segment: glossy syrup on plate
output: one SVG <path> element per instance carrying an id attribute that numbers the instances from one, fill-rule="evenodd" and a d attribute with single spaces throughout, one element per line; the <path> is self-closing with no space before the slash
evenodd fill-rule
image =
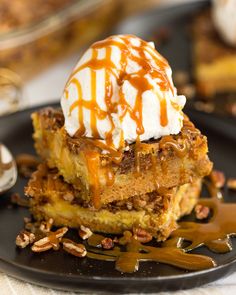
<path id="1" fill-rule="evenodd" d="M 189 253 L 192 250 L 201 246 L 206 246 L 210 250 L 217 253 L 225 253 L 231 251 L 232 247 L 230 237 L 236 235 L 236 221 L 235 217 L 236 203 L 225 203 L 220 190 L 207 180 L 206 183 L 211 198 L 201 198 L 198 203 L 202 205 L 207 206 L 212 210 L 212 215 L 207 223 L 194 222 L 178 222 L 179 228 L 173 232 L 168 240 L 155 246 L 144 245 L 135 239 L 132 235 L 125 233 L 119 246 L 115 246 L 113 250 L 101 250 L 101 241 L 105 236 L 93 234 L 88 241 L 88 256 L 89 258 L 116 262 L 116 269 L 122 272 L 134 272 L 138 270 L 140 261 L 154 261 L 171 265 L 188 270 L 202 270 L 217 266 L 216 262 L 210 256 Z M 185 242 L 190 242 L 189 246 L 183 248 Z"/>

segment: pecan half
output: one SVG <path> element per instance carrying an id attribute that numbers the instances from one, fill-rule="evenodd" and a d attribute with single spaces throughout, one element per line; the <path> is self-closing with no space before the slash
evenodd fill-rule
<path id="1" fill-rule="evenodd" d="M 210 211 L 209 207 L 201 205 L 202 204 L 199 204 L 195 206 L 195 210 L 196 218 L 200 220 L 207 218 L 209 215 Z"/>
<path id="2" fill-rule="evenodd" d="M 49 235 L 35 242 L 31 248 L 33 252 L 43 252 L 51 249 L 58 250 L 59 248 L 59 244 L 62 238 L 68 230 L 68 228 L 67 227 L 63 227 L 54 232 L 49 233 Z"/>
<path id="3" fill-rule="evenodd" d="M 227 182 L 227 187 L 232 190 L 236 190 L 236 178 L 229 178 Z"/>
<path id="4" fill-rule="evenodd" d="M 217 187 L 215 188 L 222 188 L 224 186 L 225 182 L 225 177 L 223 172 L 217 170 L 213 170 L 210 175 L 210 179 L 215 186 Z"/>
<path id="5" fill-rule="evenodd" d="M 107 249 L 108 250 L 113 248 L 114 247 L 114 243 L 112 239 L 110 238 L 104 238 L 101 242 L 101 244 L 103 248 L 103 249 Z"/>
<path id="6" fill-rule="evenodd" d="M 24 230 L 23 230 L 17 235 L 16 240 L 16 245 L 21 248 L 24 248 L 30 244 L 34 242 L 35 238 L 35 235 L 34 234 Z"/>
<path id="7" fill-rule="evenodd" d="M 151 241 L 153 237 L 152 236 L 152 235 L 145 230 L 140 228 L 133 228 L 133 232 L 134 236 L 133 234 L 134 239 L 135 239 L 142 243 L 147 243 Z"/>
<path id="8" fill-rule="evenodd" d="M 88 254 L 87 253 L 85 246 L 83 244 L 79 244 L 69 239 L 63 239 L 62 243 L 63 245 L 63 249 L 70 254 L 75 256 L 78 257 L 84 257 Z"/>
<path id="9" fill-rule="evenodd" d="M 82 225 L 81 224 L 79 232 L 79 236 L 84 240 L 88 239 L 91 235 L 92 237 L 93 232 L 88 228 Z"/>

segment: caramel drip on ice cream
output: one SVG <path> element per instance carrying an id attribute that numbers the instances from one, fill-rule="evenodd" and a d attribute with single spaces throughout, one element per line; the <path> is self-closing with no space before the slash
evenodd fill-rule
<path id="1" fill-rule="evenodd" d="M 83 108 L 89 109 L 91 116 L 91 123 L 92 135 L 94 139 L 100 139 L 96 124 L 98 119 L 108 118 L 111 126 L 110 130 L 106 134 L 105 139 L 107 146 L 113 146 L 112 133 L 114 129 L 114 123 L 111 114 L 117 112 L 117 104 L 121 105 L 122 110 L 121 121 L 128 111 L 131 120 L 135 121 L 137 128 L 137 134 L 140 135 L 144 133 L 144 129 L 142 123 L 142 96 L 145 91 L 153 89 L 153 86 L 147 77 L 147 73 L 151 76 L 152 80 L 158 79 L 157 83 L 163 92 L 170 90 L 174 93 L 174 89 L 172 83 L 167 76 L 166 71 L 168 64 L 164 58 L 160 55 L 146 42 L 135 37 L 139 42 L 138 46 L 134 45 L 131 40 L 134 37 L 128 35 L 120 36 L 118 40 L 111 37 L 93 44 L 91 48 L 92 52 L 91 59 L 74 70 L 66 84 L 65 93 L 68 93 L 68 88 L 71 83 L 75 84 L 78 90 L 78 100 L 71 105 L 70 112 L 77 108 L 79 109 L 79 116 L 80 130 L 76 133 L 82 137 L 85 131 L 83 127 Z M 113 76 L 121 87 L 126 80 L 137 90 L 137 94 L 134 107 L 128 104 L 120 87 L 118 103 L 112 101 L 113 92 L 111 80 Z M 85 68 L 89 68 L 91 73 L 91 101 L 84 103 L 80 102 L 87 97 L 81 98 L 81 85 L 79 85 L 79 81 L 75 82 L 75 75 Z M 105 98 L 106 110 L 102 110 L 96 102 L 96 70 L 105 69 Z M 164 96 L 160 98 L 160 121 L 162 126 L 166 126 L 168 123 L 166 100 Z M 118 71 L 111 58 L 112 47 L 118 47 L 121 53 L 120 64 L 120 68 Z M 141 69 L 134 73 L 127 73 L 127 66 L 128 60 L 135 62 Z M 97 49 L 105 49 L 106 53 L 104 58 L 99 59 Z"/>
<path id="2" fill-rule="evenodd" d="M 95 43 L 91 47 L 91 58 L 75 69 L 70 76 L 65 88 L 65 96 L 68 100 L 68 89 L 72 83 L 76 88 L 77 98 L 70 107 L 69 115 L 76 109 L 78 110 L 79 126 L 76 136 L 86 136 L 86 129 L 84 123 L 84 112 L 89 110 L 90 116 L 90 122 L 92 141 L 93 145 L 106 152 L 109 157 L 108 162 L 118 163 L 122 160 L 123 150 L 126 144 L 122 133 L 120 139 L 120 149 L 117 150 L 113 141 L 113 132 L 115 128 L 115 123 L 112 114 L 117 113 L 119 105 L 121 109 L 121 115 L 119 119 L 122 122 L 127 113 L 136 125 L 136 131 L 139 138 L 145 131 L 143 125 L 143 93 L 148 90 L 152 90 L 154 85 L 149 82 L 154 81 L 158 85 L 162 92 L 169 91 L 174 92 L 174 88 L 165 71 L 169 66 L 166 60 L 146 42 L 136 37 L 129 35 L 122 35 L 117 38 L 111 37 Z M 99 172 L 94 170 L 97 165 L 98 153 L 96 157 L 94 150 L 92 157 L 86 153 L 90 183 L 93 194 L 94 205 L 97 209 L 99 205 Z M 104 70 L 105 76 L 105 108 L 101 108 L 97 101 L 97 70 Z M 80 82 L 75 75 L 84 69 L 89 69 L 91 81 L 91 99 L 87 99 L 87 93 L 83 93 Z M 136 91 L 137 95 L 133 106 L 130 105 L 122 91 L 122 87 L 125 82 L 129 82 Z M 163 93 L 162 97 L 157 97 L 160 102 L 160 123 L 163 127 L 168 124 L 167 107 L 166 99 Z M 98 120 L 108 119 L 111 128 L 106 132 L 104 141 L 102 141 L 97 127 Z M 112 47 L 118 48 L 120 52 L 120 66 L 118 69 L 112 60 Z M 111 167 L 106 169 L 106 183 L 111 186 L 114 181 L 114 176 Z M 127 68 L 128 61 L 135 62 L 138 66 L 139 70 L 134 73 L 128 73 Z M 118 100 L 114 101 L 113 96 L 114 92 L 112 79 L 116 80 L 119 87 Z M 104 49 L 105 54 L 101 59 L 98 55 L 98 49 Z M 140 171 L 138 155 L 136 171 Z"/>

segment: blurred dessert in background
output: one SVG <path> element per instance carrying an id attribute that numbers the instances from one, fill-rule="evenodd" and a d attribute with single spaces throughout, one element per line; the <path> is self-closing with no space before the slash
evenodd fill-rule
<path id="1" fill-rule="evenodd" d="M 48 1 L 40 0 L 33 0 L 35 1 L 27 0 L 10 0 L 12 1 L 5 0 L 1 0 L 0 5 L 0 30 L 1 34 L 8 32 L 15 29 L 20 29 L 31 24 L 38 23 L 36 22 L 41 21 L 49 16 L 71 4 L 77 1 L 75 0 L 46 0 Z"/>
<path id="2" fill-rule="evenodd" d="M 95 40 L 98 36 L 107 32 L 117 20 L 116 13 L 115 13 L 120 5 L 118 0 L 92 0 L 88 1 L 72 0 L 47 1 L 37 0 L 33 1 L 25 0 L 20 1 L 16 0 L 8 1 L 5 0 L 0 2 L 0 63 L 1 67 L 7 68 L 17 73 L 23 81 L 26 79 L 31 79 L 34 75 L 47 68 L 54 63 L 78 50 L 88 42 Z"/>
<path id="3" fill-rule="evenodd" d="M 235 18 L 236 12 L 236 1 L 232 0 L 213 0 L 213 6 L 212 11 L 213 21 L 215 26 L 220 34 L 222 39 L 228 44 L 234 46 L 236 46 L 236 16 Z"/>
<path id="4" fill-rule="evenodd" d="M 176 222 L 179 217 L 190 212 L 196 203 L 199 196 L 202 178 L 210 173 L 212 165 L 208 158 L 207 140 L 182 112 L 186 97 L 178 95 L 172 81 L 171 69 L 167 61 L 156 51 L 152 42 L 146 42 L 132 35 L 117 35 L 95 43 L 89 48 L 81 58 L 67 81 L 61 101 L 62 110 L 46 108 L 32 114 L 36 150 L 44 162 L 33 175 L 26 188 L 26 193 L 31 199 L 31 210 L 37 220 L 53 218 L 55 225 L 77 227 L 81 225 L 89 227 L 93 231 L 99 231 L 107 233 L 121 233 L 136 227 L 144 230 L 161 240 L 165 240 L 176 227 Z"/>
<path id="5" fill-rule="evenodd" d="M 233 46 L 236 45 L 236 2 L 228 0 L 214 0 L 211 9 L 208 8 L 198 14 L 193 21 L 193 54 L 194 76 L 196 83 L 198 93 L 207 98 L 213 97 L 217 94 L 224 93 L 232 93 L 236 91 L 236 48 Z"/>

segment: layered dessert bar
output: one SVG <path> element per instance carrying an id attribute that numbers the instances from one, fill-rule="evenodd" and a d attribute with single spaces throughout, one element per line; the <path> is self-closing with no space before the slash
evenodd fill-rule
<path id="1" fill-rule="evenodd" d="M 197 179 L 192 183 L 169 189 L 159 193 L 155 191 L 141 195 L 136 195 L 130 196 L 126 201 L 114 201 L 108 204 L 102 206 L 99 210 L 95 210 L 90 207 L 88 203 L 80 198 L 81 191 L 64 181 L 56 169 L 50 169 L 43 163 L 34 174 L 25 191 L 27 195 L 31 196 L 31 210 L 34 216 L 40 220 L 47 220 L 53 217 L 54 225 L 78 228 L 82 225 L 88 227 L 94 232 L 103 232 L 117 234 L 122 234 L 125 230 L 129 230 L 135 227 L 140 227 L 159 239 L 164 241 L 177 226 L 176 220 L 182 216 L 190 213 L 197 201 L 201 188 L 201 180 Z"/>
<path id="2" fill-rule="evenodd" d="M 200 192 L 202 178 L 210 173 L 213 165 L 208 158 L 207 140 L 182 111 L 186 100 L 184 96 L 178 95 L 172 81 L 170 68 L 167 62 L 155 49 L 153 43 L 148 43 L 132 35 L 116 35 L 95 43 L 89 48 L 81 58 L 67 81 L 61 101 L 62 110 L 49 108 L 33 113 L 34 137 L 36 150 L 44 162 L 33 175 L 26 188 L 26 193 L 31 199 L 31 210 L 36 219 L 54 218 L 55 224 L 76 227 L 84 225 L 95 231 L 110 233 L 117 233 L 134 228 L 141 228 L 161 240 L 165 240 L 176 227 L 176 221 L 182 216 L 189 213 L 196 203 Z"/>
<path id="3" fill-rule="evenodd" d="M 231 26 L 230 23 L 235 19 L 232 8 L 229 11 L 228 7 L 229 5 L 235 9 L 235 0 L 231 1 L 215 1 L 215 5 L 213 7 L 213 12 L 211 9 L 207 9 L 199 13 L 194 19 L 192 28 L 193 38 L 193 55 L 194 77 L 196 81 L 197 89 L 199 93 L 206 97 L 211 97 L 218 93 L 227 93 L 236 91 L 236 50 L 235 46 L 236 42 L 236 37 L 234 41 L 234 47 L 231 35 L 236 34 L 235 30 L 236 24 Z M 220 30 L 224 25 L 224 31 Z"/>
<path id="4" fill-rule="evenodd" d="M 72 184 L 77 189 L 81 191 L 80 197 L 92 205 L 93 199 L 94 178 L 96 177 L 99 183 L 99 203 L 106 204 L 118 200 L 124 200 L 134 195 L 138 195 L 152 192 L 161 188 L 171 188 L 192 182 L 193 180 L 201 178 L 210 172 L 212 165 L 207 156 L 207 140 L 186 116 L 183 121 L 183 127 L 178 135 L 164 136 L 160 139 L 146 141 L 141 144 L 137 145 L 133 143 L 129 145 L 127 151 L 123 151 L 121 161 L 110 163 L 109 155 L 103 153 L 102 149 L 94 146 L 90 139 L 81 137 L 75 138 L 69 136 L 64 127 L 64 117 L 61 111 L 49 108 L 46 108 L 32 114 L 34 129 L 35 131 L 33 135 L 37 152 L 50 168 L 57 168 L 65 181 Z M 90 171 L 90 157 L 94 152 L 97 157 L 97 167 L 96 171 Z"/>

